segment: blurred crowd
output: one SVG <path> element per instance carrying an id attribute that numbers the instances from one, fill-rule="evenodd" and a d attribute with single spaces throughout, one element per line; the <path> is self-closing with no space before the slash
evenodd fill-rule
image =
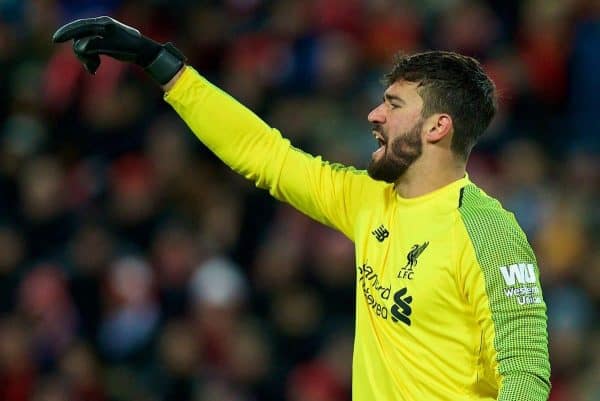
<path id="1" fill-rule="evenodd" d="M 349 401 L 354 318 L 354 246 L 338 233 L 318 225 L 231 172 L 204 148 L 162 99 L 162 92 L 137 68 L 105 59 L 95 77 L 86 74 L 67 45 L 52 45 L 50 37 L 59 25 L 76 18 L 111 14 L 157 40 L 174 42 L 193 66 L 284 133 L 298 147 L 331 160 L 364 168 L 375 146 L 366 117 L 383 92 L 381 77 L 390 67 L 395 53 L 434 49 L 453 50 L 479 58 L 496 83 L 502 100 L 499 114 L 473 154 L 468 169 L 471 178 L 516 215 L 537 253 L 548 308 L 553 390 L 550 401 L 600 401 L 600 265 L 600 3 L 594 0 L 203 0 L 0 0 L 0 333 L 0 401 L 254 401 Z"/>

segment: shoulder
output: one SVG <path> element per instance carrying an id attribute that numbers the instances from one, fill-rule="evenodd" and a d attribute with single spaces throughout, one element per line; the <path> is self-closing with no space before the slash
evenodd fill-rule
<path id="1" fill-rule="evenodd" d="M 506 210 L 498 200 L 486 194 L 482 189 L 471 183 L 462 188 L 459 206 L 459 211 L 462 222 L 474 247 L 476 252 L 480 258 L 499 258 L 504 259 L 509 256 L 520 258 L 533 259 L 533 254 L 525 234 L 519 225 L 513 213 Z"/>
<path id="2" fill-rule="evenodd" d="M 484 226 L 489 229 L 522 231 L 521 230 L 513 214 L 505 209 L 498 200 L 488 195 L 480 188 L 474 184 L 470 183 L 462 188 L 461 190 L 458 210 L 465 225 L 472 226 Z"/>
<path id="3" fill-rule="evenodd" d="M 327 167 L 332 173 L 341 174 L 344 178 L 352 183 L 354 183 L 355 189 L 361 188 L 373 197 L 378 197 L 384 195 L 389 196 L 389 192 L 393 192 L 393 185 L 382 181 L 375 180 L 369 176 L 367 170 L 354 168 L 356 167 L 334 162 L 330 162 L 323 160 L 319 156 L 319 160 L 322 166 Z"/>

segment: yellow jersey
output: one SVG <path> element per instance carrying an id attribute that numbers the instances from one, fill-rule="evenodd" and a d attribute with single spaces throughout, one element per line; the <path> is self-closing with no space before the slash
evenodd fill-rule
<path id="1" fill-rule="evenodd" d="M 274 129 L 188 66 L 165 98 L 202 142 L 234 170 L 312 218 L 341 232 L 354 242 L 356 250 L 356 314 L 352 392 L 354 401 L 488 401 L 546 401 L 550 390 L 546 307 L 542 294 L 536 260 L 527 239 L 512 215 L 465 177 L 426 195 L 409 199 L 401 198 L 390 184 L 373 180 L 363 171 L 325 161 L 296 149 Z"/>

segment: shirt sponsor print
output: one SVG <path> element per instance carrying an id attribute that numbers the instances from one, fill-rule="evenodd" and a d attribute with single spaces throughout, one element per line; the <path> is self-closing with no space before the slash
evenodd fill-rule
<path id="1" fill-rule="evenodd" d="M 387 320 L 389 316 L 393 323 L 401 322 L 409 326 L 411 325 L 411 319 L 412 309 L 410 305 L 413 300 L 412 296 L 408 294 L 408 289 L 404 287 L 396 291 L 392 289 L 391 284 L 385 285 L 381 280 L 379 276 L 370 265 L 366 264 L 357 267 L 358 271 L 358 281 L 365 299 L 369 308 L 371 308 L 376 317 Z M 390 295 L 393 301 L 392 307 L 388 308 L 387 304 L 389 303 Z"/>
<path id="2" fill-rule="evenodd" d="M 505 283 L 504 293 L 507 298 L 514 298 L 519 305 L 538 304 L 542 303 L 541 291 L 538 285 L 534 264 L 528 263 L 518 263 L 500 267 L 500 272 Z"/>

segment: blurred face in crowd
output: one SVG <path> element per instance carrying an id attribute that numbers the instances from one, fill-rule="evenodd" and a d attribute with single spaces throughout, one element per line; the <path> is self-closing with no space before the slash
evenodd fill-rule
<path id="1" fill-rule="evenodd" d="M 424 123 L 421 113 L 423 108 L 423 101 L 417 90 L 417 83 L 400 80 L 390 85 L 384 93 L 382 103 L 369 113 L 368 119 L 372 126 L 372 131 L 379 145 L 378 149 L 373 153 L 368 169 L 369 175 L 374 179 L 392 183 L 402 176 L 405 172 L 422 154 L 422 144 L 421 135 Z"/>

